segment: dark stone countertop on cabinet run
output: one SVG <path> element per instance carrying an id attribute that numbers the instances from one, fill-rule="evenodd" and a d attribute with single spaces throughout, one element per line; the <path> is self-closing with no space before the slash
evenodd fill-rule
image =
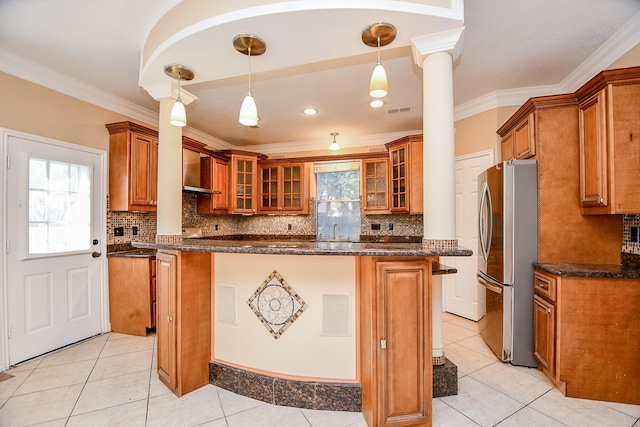
<path id="1" fill-rule="evenodd" d="M 628 267 L 617 264 L 582 264 L 560 263 L 533 263 L 534 268 L 546 272 L 559 276 L 574 277 L 597 278 L 632 279 L 640 279 L 640 268 L 634 267 Z"/>
<path id="2" fill-rule="evenodd" d="M 170 244 L 151 242 L 131 242 L 134 247 L 145 249 L 159 249 L 189 251 L 198 251 L 222 253 L 267 254 L 294 255 L 322 255 L 345 256 L 470 256 L 474 253 L 469 249 L 461 247 L 453 249 L 425 249 L 421 243 L 375 243 L 334 241 L 252 240 L 233 240 L 193 239 L 186 238 L 179 242 Z"/>
<path id="3" fill-rule="evenodd" d="M 107 246 L 107 257 L 117 257 L 140 258 L 153 258 L 156 254 L 156 250 L 152 249 L 142 249 L 134 247 L 130 244 L 126 244 L 110 245 Z"/>

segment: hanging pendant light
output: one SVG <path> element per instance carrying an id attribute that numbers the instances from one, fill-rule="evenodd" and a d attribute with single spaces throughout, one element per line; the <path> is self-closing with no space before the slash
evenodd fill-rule
<path id="1" fill-rule="evenodd" d="M 336 151 L 340 149 L 340 147 L 336 141 L 336 136 L 340 135 L 339 134 L 339 133 L 334 132 L 329 135 L 333 136 L 333 141 L 330 146 L 329 149 L 333 151 Z"/>
<path id="2" fill-rule="evenodd" d="M 367 45 L 373 47 L 377 47 L 377 63 L 372 74 L 369 91 L 370 96 L 377 98 L 381 98 L 387 95 L 388 91 L 388 84 L 385 70 L 381 63 L 380 56 L 380 47 L 390 44 L 395 38 L 396 34 L 396 30 L 394 26 L 388 23 L 381 22 L 379 23 L 371 24 L 362 31 L 362 41 Z"/>
<path id="3" fill-rule="evenodd" d="M 239 122 L 245 126 L 255 126 L 258 122 L 257 107 L 251 91 L 251 56 L 258 56 L 263 54 L 266 50 L 266 46 L 265 42 L 256 36 L 251 34 L 239 34 L 233 40 L 233 47 L 239 52 L 248 55 L 249 59 L 249 89 L 241 105 L 239 116 Z"/>
<path id="4" fill-rule="evenodd" d="M 187 123 L 185 107 L 180 96 L 180 82 L 184 80 L 189 81 L 194 78 L 194 73 L 186 67 L 178 64 L 166 65 L 164 71 L 167 75 L 177 80 L 178 80 L 178 92 L 177 99 L 172 108 L 170 115 L 170 124 L 175 126 L 184 127 Z"/>

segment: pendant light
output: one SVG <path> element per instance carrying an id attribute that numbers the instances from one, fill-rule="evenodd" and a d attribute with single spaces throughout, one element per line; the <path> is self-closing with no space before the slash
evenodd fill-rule
<path id="1" fill-rule="evenodd" d="M 382 22 L 368 25 L 362 32 L 362 41 L 367 45 L 373 47 L 377 47 L 377 63 L 372 74 L 369 91 L 370 96 L 377 98 L 381 98 L 387 95 L 388 91 L 388 84 L 385 70 L 381 63 L 380 56 L 380 47 L 390 44 L 395 38 L 396 34 L 396 30 L 394 26 L 388 23 Z"/>
<path id="2" fill-rule="evenodd" d="M 179 64 L 165 65 L 164 71 L 167 75 L 177 80 L 178 80 L 178 94 L 177 99 L 172 108 L 170 115 L 170 124 L 175 126 L 184 127 L 187 123 L 185 107 L 180 96 L 180 82 L 184 80 L 189 81 L 194 78 L 194 73 L 186 67 Z"/>
<path id="3" fill-rule="evenodd" d="M 333 141 L 330 146 L 329 149 L 333 151 L 336 151 L 340 149 L 340 147 L 336 141 L 336 136 L 340 135 L 339 134 L 339 133 L 334 132 L 329 135 L 333 136 Z"/>
<path id="4" fill-rule="evenodd" d="M 248 55 L 249 59 L 249 89 L 242 103 L 239 114 L 239 122 L 245 126 L 255 126 L 258 122 L 257 107 L 251 91 L 251 56 L 258 56 L 263 54 L 266 50 L 266 46 L 265 42 L 256 36 L 251 34 L 240 34 L 233 38 L 233 45 L 236 50 L 243 54 Z"/>

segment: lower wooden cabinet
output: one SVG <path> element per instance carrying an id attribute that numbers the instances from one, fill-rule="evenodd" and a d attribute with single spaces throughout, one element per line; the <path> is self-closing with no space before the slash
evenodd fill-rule
<path id="1" fill-rule="evenodd" d="M 640 404 L 640 365 L 637 358 L 640 353 L 640 330 L 637 326 L 637 315 L 640 311 L 640 279 L 605 278 L 601 277 L 582 277 L 551 274 L 545 271 L 536 270 L 534 277 L 535 290 L 534 305 L 534 354 L 539 363 L 539 367 L 565 395 L 571 397 L 634 404 Z"/>
<path id="2" fill-rule="evenodd" d="M 361 337 L 361 357 L 362 411 L 369 426 L 432 426 L 432 378 L 431 331 L 432 327 L 431 306 L 431 259 L 375 257 L 358 257 L 359 275 Z"/>
<path id="3" fill-rule="evenodd" d="M 155 327 L 156 323 L 156 264 L 155 257 L 148 258 L 130 257 L 110 257 L 108 261 L 109 267 L 109 304 L 111 331 L 121 333 L 142 336 L 146 336 L 148 329 Z"/>
<path id="4" fill-rule="evenodd" d="M 554 350 L 555 338 L 555 306 L 551 303 L 545 300 L 538 295 L 534 295 L 534 300 L 534 356 L 538 362 L 540 367 L 551 375 L 553 375 L 555 364 L 554 366 L 555 356 Z"/>
<path id="5" fill-rule="evenodd" d="M 179 397 L 209 383 L 208 363 L 211 355 L 211 307 L 213 255 L 207 252 L 183 251 L 166 251 L 162 250 L 157 252 L 157 305 L 158 309 L 157 332 L 157 361 L 159 378 L 171 391 Z"/>

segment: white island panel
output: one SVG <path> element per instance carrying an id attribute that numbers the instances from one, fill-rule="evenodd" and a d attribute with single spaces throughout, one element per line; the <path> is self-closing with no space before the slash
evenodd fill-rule
<path id="1" fill-rule="evenodd" d="M 356 381 L 356 261 L 354 256 L 311 256 L 216 253 L 215 258 L 215 286 L 227 286 L 237 289 L 236 307 L 237 313 L 237 324 L 221 321 L 214 314 L 214 360 L 277 375 L 303 377 L 313 379 L 351 381 Z M 307 305 L 306 310 L 276 339 L 254 313 L 248 303 L 253 294 L 275 270 Z M 323 334 L 323 295 L 348 295 L 347 333 L 336 336 Z M 225 307 L 224 318 L 228 319 L 229 310 Z M 336 298 L 325 298 L 330 301 Z"/>

